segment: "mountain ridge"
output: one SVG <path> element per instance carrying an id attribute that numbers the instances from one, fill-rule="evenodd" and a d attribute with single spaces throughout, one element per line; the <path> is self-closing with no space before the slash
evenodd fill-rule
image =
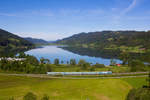
<path id="1" fill-rule="evenodd" d="M 48 44 L 49 42 L 43 39 L 34 38 L 30 37 L 24 37 L 24 39 L 29 41 L 34 44 Z"/>

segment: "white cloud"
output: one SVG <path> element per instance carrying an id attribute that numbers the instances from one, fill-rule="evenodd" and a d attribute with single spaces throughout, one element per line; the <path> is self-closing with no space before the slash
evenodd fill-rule
<path id="1" fill-rule="evenodd" d="M 131 4 L 121 12 L 121 15 L 124 15 L 133 9 L 137 4 L 137 0 L 133 0 Z"/>
<path id="2" fill-rule="evenodd" d="M 125 18 L 124 16 L 133 9 L 134 9 L 137 4 L 137 1 L 139 0 L 132 0 L 132 1 L 129 6 L 125 8 L 118 14 L 113 15 L 112 18 L 112 24 L 119 25 L 121 20 L 124 18 L 127 19 L 127 15 Z M 112 11 L 116 10 L 118 8 L 113 9 L 115 8 L 112 8 Z"/>

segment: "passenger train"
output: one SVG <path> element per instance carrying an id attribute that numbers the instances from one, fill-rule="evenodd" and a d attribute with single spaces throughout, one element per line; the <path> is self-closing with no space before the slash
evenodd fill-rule
<path id="1" fill-rule="evenodd" d="M 47 75 L 99 75 L 112 74 L 112 72 L 110 71 L 103 71 L 101 72 L 47 72 Z"/>

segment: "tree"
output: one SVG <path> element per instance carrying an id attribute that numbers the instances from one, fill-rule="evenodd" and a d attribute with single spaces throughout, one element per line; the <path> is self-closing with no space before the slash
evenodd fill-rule
<path id="1" fill-rule="evenodd" d="M 79 66 L 83 66 L 86 62 L 85 60 L 81 59 L 80 59 L 78 63 Z"/>
<path id="2" fill-rule="evenodd" d="M 150 64 L 150 51 L 147 51 L 143 57 L 143 61 L 144 61 Z"/>
<path id="3" fill-rule="evenodd" d="M 23 100 L 37 100 L 37 96 L 31 92 L 29 92 L 24 96 Z"/>
<path id="4" fill-rule="evenodd" d="M 33 73 L 35 68 L 34 66 L 30 64 L 26 64 L 25 71 L 27 73 Z"/>
<path id="5" fill-rule="evenodd" d="M 64 62 L 65 61 L 61 60 L 61 64 L 64 64 Z"/>
<path id="6" fill-rule="evenodd" d="M 4 58 L 3 59 L 2 58 L 0 62 L 1 64 L 0 69 L 5 70 L 5 69 L 4 65 L 5 67 L 8 63 L 8 60 Z"/>
<path id="7" fill-rule="evenodd" d="M 43 64 L 50 64 L 50 60 L 48 59 L 46 59 L 42 57 L 40 60 L 40 63 Z"/>
<path id="8" fill-rule="evenodd" d="M 26 56 L 27 55 L 23 52 L 19 53 L 19 56 L 17 57 L 21 58 L 25 58 Z"/>
<path id="9" fill-rule="evenodd" d="M 111 59 L 110 64 L 110 66 L 115 66 L 116 65 L 116 61 L 113 59 Z"/>
<path id="10" fill-rule="evenodd" d="M 124 51 L 124 52 L 121 53 L 119 58 L 122 60 L 122 64 L 124 65 L 129 63 L 130 59 L 130 54 L 129 53 Z"/>
<path id="11" fill-rule="evenodd" d="M 45 94 L 41 100 L 49 100 L 49 96 L 46 95 Z"/>
<path id="12" fill-rule="evenodd" d="M 148 86 L 150 89 L 150 72 L 149 70 L 149 74 L 147 79 L 145 80 L 148 82 Z"/>
<path id="13" fill-rule="evenodd" d="M 90 63 L 85 63 L 80 67 L 84 70 L 86 70 L 89 66 L 90 68 Z"/>
<path id="14" fill-rule="evenodd" d="M 37 58 L 33 56 L 27 55 L 29 56 L 27 56 L 25 61 L 27 62 L 25 63 L 28 63 L 32 65 L 36 65 L 35 66 L 39 65 L 39 62 Z"/>
<path id="15" fill-rule="evenodd" d="M 70 59 L 70 65 L 76 65 L 76 60 L 74 59 Z"/>
<path id="16" fill-rule="evenodd" d="M 69 61 L 67 61 L 67 64 L 69 64 Z"/>
<path id="17" fill-rule="evenodd" d="M 54 61 L 55 66 L 56 65 L 59 65 L 59 59 L 57 57 Z"/>
<path id="18" fill-rule="evenodd" d="M 43 64 L 44 64 L 44 58 L 42 58 L 44 57 L 40 58 L 40 63 Z"/>
<path id="19" fill-rule="evenodd" d="M 139 71 L 143 71 L 145 66 L 143 62 L 139 60 L 132 60 L 131 62 L 130 60 L 129 66 L 131 67 L 130 71 L 131 69 L 131 72 Z"/>

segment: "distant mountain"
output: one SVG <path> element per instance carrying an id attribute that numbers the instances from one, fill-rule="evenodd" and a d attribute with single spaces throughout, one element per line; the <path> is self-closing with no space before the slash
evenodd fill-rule
<path id="1" fill-rule="evenodd" d="M 24 39 L 29 41 L 34 44 L 48 44 L 49 42 L 45 40 L 41 39 L 32 38 L 30 37 L 26 37 L 28 38 L 24 38 Z"/>
<path id="2" fill-rule="evenodd" d="M 49 43 L 55 43 L 57 41 L 46 41 Z"/>
<path id="3" fill-rule="evenodd" d="M 0 52 L 1 54 L 0 55 L 4 53 L 1 52 L 7 52 L 7 53 L 11 51 L 15 51 L 29 49 L 34 47 L 34 45 L 30 42 L 20 37 L 9 32 L 2 29 L 0 29 Z"/>
<path id="4" fill-rule="evenodd" d="M 150 31 L 146 32 L 142 31 L 103 31 L 99 32 L 95 32 L 83 33 L 76 34 L 70 37 L 62 39 L 63 40 L 59 40 L 55 43 L 66 44 L 72 46 L 83 47 L 87 48 L 89 47 L 93 48 L 110 49 L 115 49 L 131 51 L 138 52 L 146 49 L 150 49 Z"/>

